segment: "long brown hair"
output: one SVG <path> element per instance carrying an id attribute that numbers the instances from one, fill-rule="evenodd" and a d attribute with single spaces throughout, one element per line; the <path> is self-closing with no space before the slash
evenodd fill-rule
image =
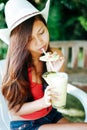
<path id="1" fill-rule="evenodd" d="M 38 16 L 35 16 L 30 19 L 29 19 L 22 23 L 14 29 L 11 33 L 10 40 L 10 44 L 8 49 L 7 58 L 7 63 L 6 72 L 3 80 L 2 87 L 2 93 L 8 102 L 8 105 L 9 109 L 12 109 L 14 106 L 19 105 L 18 111 L 20 109 L 24 102 L 31 101 L 33 100 L 32 93 L 31 95 L 30 85 L 28 77 L 28 67 L 32 66 L 32 57 L 28 49 L 27 51 L 27 46 L 29 43 L 30 38 L 31 40 L 32 29 L 34 21 L 38 18 L 46 25 L 45 21 L 41 15 L 36 15 Z M 48 49 L 49 50 L 50 50 L 49 46 Z"/>

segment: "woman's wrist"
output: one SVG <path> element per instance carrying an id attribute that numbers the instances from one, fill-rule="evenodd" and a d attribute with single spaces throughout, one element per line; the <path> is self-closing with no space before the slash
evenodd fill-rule
<path id="1" fill-rule="evenodd" d="M 42 103 L 41 104 L 43 108 L 47 108 L 47 107 L 51 106 L 51 102 L 48 102 L 45 97 L 42 97 Z"/>

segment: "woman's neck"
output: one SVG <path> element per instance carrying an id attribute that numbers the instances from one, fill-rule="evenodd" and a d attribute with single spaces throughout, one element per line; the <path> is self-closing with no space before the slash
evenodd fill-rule
<path id="1" fill-rule="evenodd" d="M 43 62 L 39 60 L 39 57 L 34 57 L 33 59 L 32 57 L 33 64 L 35 69 L 37 73 L 41 73 L 43 69 Z"/>
<path id="2" fill-rule="evenodd" d="M 32 74 L 32 80 L 33 82 L 42 83 L 41 77 L 43 72 L 43 62 L 42 62 L 37 58 L 33 58 L 32 61 L 33 61 Z"/>

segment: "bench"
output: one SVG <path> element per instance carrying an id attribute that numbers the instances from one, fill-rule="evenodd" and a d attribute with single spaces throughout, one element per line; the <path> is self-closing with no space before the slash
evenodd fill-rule
<path id="1" fill-rule="evenodd" d="M 73 84 L 87 92 L 87 41 L 52 41 L 50 45 L 52 45 L 50 46 L 56 48 L 60 49 L 65 57 L 65 70 L 69 75 L 69 83 Z"/>

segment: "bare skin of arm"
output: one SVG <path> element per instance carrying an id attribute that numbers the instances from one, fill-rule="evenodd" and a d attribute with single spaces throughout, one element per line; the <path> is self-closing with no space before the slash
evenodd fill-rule
<path id="1" fill-rule="evenodd" d="M 12 114 L 13 115 L 17 115 L 18 116 L 28 114 L 30 114 L 34 112 L 38 111 L 51 105 L 51 103 L 48 104 L 50 105 L 45 104 L 45 98 L 44 97 L 40 99 L 38 99 L 38 100 L 26 103 L 23 104 L 23 105 L 17 113 L 16 110 L 18 107 L 19 106 L 15 106 L 15 108 L 10 111 Z M 38 106 L 39 106 L 39 107 L 38 108 Z"/>
<path id="2" fill-rule="evenodd" d="M 10 111 L 12 114 L 13 115 L 17 115 L 18 116 L 27 114 L 31 114 L 32 113 L 40 110 L 48 107 L 52 105 L 51 99 L 52 97 L 52 93 L 51 95 L 52 91 L 52 87 L 48 86 L 45 90 L 44 95 L 43 97 L 37 100 L 31 102 L 25 103 L 23 105 L 17 113 L 16 111 L 18 107 L 19 106 L 15 106 L 15 108 Z"/>
<path id="3" fill-rule="evenodd" d="M 59 120 L 61 121 L 55 124 L 51 124 L 43 125 L 37 130 L 87 130 L 87 123 L 62 123 L 62 120 Z"/>

